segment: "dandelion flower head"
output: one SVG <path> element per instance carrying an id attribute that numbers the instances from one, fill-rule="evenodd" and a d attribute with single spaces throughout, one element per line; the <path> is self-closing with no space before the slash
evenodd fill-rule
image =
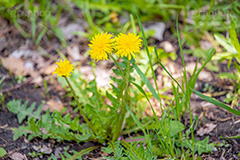
<path id="1" fill-rule="evenodd" d="M 90 44 L 89 45 L 90 49 L 89 54 L 91 58 L 98 61 L 101 60 L 108 60 L 108 56 L 107 53 L 109 53 L 111 54 L 113 49 L 112 46 L 113 38 L 112 40 L 112 35 L 107 33 L 107 32 L 105 33 L 101 32 L 101 33 L 94 36 L 90 42 L 92 43 Z"/>
<path id="2" fill-rule="evenodd" d="M 56 63 L 58 66 L 53 73 L 53 74 L 57 74 L 58 78 L 60 75 L 60 77 L 64 76 L 69 77 L 74 68 L 72 64 L 67 60 L 62 61 L 62 60 L 61 58 L 60 62 L 56 62 Z"/>
<path id="3" fill-rule="evenodd" d="M 115 49 L 117 50 L 116 54 L 119 58 L 119 56 L 124 57 L 124 56 L 127 57 L 128 55 L 129 61 L 131 58 L 131 54 L 135 59 L 135 54 L 133 53 L 139 53 L 142 46 L 141 42 L 142 42 L 139 35 L 138 36 L 132 33 L 124 34 L 120 33 L 115 39 Z"/>

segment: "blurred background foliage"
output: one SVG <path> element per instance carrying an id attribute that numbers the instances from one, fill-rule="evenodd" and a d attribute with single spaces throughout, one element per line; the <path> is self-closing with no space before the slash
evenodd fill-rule
<path id="1" fill-rule="evenodd" d="M 169 41 L 177 47 L 176 32 L 176 26 L 175 28 L 176 18 L 180 23 L 180 31 L 182 42 L 184 45 L 184 53 L 191 54 L 200 59 L 200 62 L 204 62 L 207 58 L 209 49 L 213 48 L 217 48 L 217 52 L 222 52 L 219 41 L 213 35 L 221 34 L 228 38 L 229 36 L 230 23 L 234 20 L 236 33 L 239 33 L 240 20 L 240 3 L 235 0 L 228 1 L 226 0 L 198 0 L 194 1 L 190 0 L 58 0 L 10 0 L 1 0 L 0 15 L 7 19 L 14 24 L 23 37 L 34 40 L 34 45 L 44 48 L 44 39 L 50 40 L 56 38 L 61 43 L 60 47 L 65 48 L 68 40 L 64 34 L 63 28 L 69 24 L 76 23 L 80 29 L 75 31 L 74 28 L 70 31 L 75 35 L 87 38 L 89 41 L 93 35 L 102 31 L 106 31 L 114 34 L 125 33 L 130 31 L 135 33 L 140 34 L 136 19 L 139 17 L 143 24 L 151 29 L 144 28 L 150 45 L 155 45 L 163 41 Z M 174 61 L 178 56 L 175 52 L 168 53 L 163 50 L 158 50 L 164 61 L 169 58 Z M 210 62 L 206 67 L 212 71 L 219 72 L 218 61 L 216 60 Z M 162 30 L 163 38 L 157 39 L 155 37 L 157 30 Z M 150 28 L 153 23 L 157 24 L 154 30 Z M 136 59 L 144 59 L 140 54 Z M 168 36 L 164 36 L 165 31 L 168 31 Z M 148 69 L 146 68 L 146 74 Z"/>
<path id="2" fill-rule="evenodd" d="M 1 0 L 0 14 L 14 23 L 23 36 L 34 38 L 35 42 L 39 43 L 42 37 L 47 33 L 48 37 L 50 33 L 41 26 L 42 25 L 52 30 L 53 33 L 63 42 L 62 32 L 58 28 L 59 18 L 68 15 L 73 19 L 84 19 L 89 24 L 85 27 L 86 33 L 77 33 L 89 37 L 97 32 L 103 31 L 107 31 L 115 33 L 128 31 L 131 28 L 129 15 L 139 16 L 142 22 L 155 21 L 167 22 L 174 33 L 175 23 L 177 15 L 184 26 L 182 32 L 184 40 L 182 41 L 190 45 L 199 45 L 199 39 L 208 32 L 223 32 L 228 30 L 230 18 L 236 18 L 236 28 L 239 28 L 240 4 L 238 1 L 197 0 L 195 1 L 187 0 L 62 0 L 58 1 L 54 0 L 10 0 Z M 31 23 L 31 28 L 30 30 L 23 26 L 23 21 Z"/>

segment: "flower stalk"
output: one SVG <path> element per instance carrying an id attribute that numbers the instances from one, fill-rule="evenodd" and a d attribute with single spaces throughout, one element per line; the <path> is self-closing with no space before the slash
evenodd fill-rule
<path id="1" fill-rule="evenodd" d="M 123 83 L 123 85 L 121 89 L 122 95 L 121 99 L 120 97 L 121 104 L 119 109 L 119 113 L 117 119 L 117 124 L 114 124 L 113 129 L 114 132 L 111 138 L 113 142 L 117 141 L 121 133 L 127 111 L 125 104 L 129 105 L 130 104 L 129 100 L 129 88 L 130 66 L 130 61 L 132 57 L 135 58 L 135 53 L 140 53 L 140 49 L 142 45 L 141 43 L 142 41 L 139 35 L 136 35 L 132 33 L 124 34 L 120 33 L 118 36 L 114 37 L 110 34 L 101 32 L 103 33 L 101 33 L 96 35 L 92 38 L 91 43 L 89 46 L 90 49 L 89 54 L 91 58 L 97 61 L 100 60 L 108 60 L 109 56 L 114 62 L 119 70 L 122 77 Z M 127 67 L 124 73 L 123 70 L 117 61 L 112 55 L 114 50 L 116 56 L 119 57 L 127 57 L 128 61 L 127 62 Z"/>
<path id="2" fill-rule="evenodd" d="M 127 68 L 127 73 L 123 78 L 125 83 L 124 87 L 124 91 L 122 92 L 124 92 L 122 100 L 122 105 L 121 103 L 120 109 L 118 121 L 116 126 L 114 135 L 113 136 L 113 142 L 117 140 L 120 135 L 121 131 L 122 131 L 123 125 L 127 110 L 125 106 L 125 104 L 129 105 L 129 84 L 130 68 L 130 60 L 128 57 Z"/>
<path id="3" fill-rule="evenodd" d="M 80 111 L 80 113 L 83 117 L 85 121 L 94 133 L 95 135 L 96 133 L 96 132 L 93 126 L 90 121 L 89 121 L 87 117 L 83 111 L 82 107 L 79 102 L 76 95 L 74 90 L 72 86 L 67 77 L 64 76 L 64 77 L 67 82 L 67 83 L 71 90 L 71 92 L 73 95 L 78 107 Z"/>

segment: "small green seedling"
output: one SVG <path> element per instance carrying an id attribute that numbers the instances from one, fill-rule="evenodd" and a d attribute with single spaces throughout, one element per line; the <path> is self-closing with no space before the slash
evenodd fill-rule
<path id="1" fill-rule="evenodd" d="M 0 158 L 5 156 L 7 153 L 4 148 L 0 148 Z"/>

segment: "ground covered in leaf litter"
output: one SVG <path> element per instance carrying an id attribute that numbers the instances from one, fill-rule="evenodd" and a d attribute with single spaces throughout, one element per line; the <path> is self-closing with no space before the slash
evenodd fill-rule
<path id="1" fill-rule="evenodd" d="M 40 50 L 36 48 L 31 40 L 24 39 L 16 29 L 9 22 L 4 19 L 0 19 L 1 27 L 0 31 L 1 39 L 0 54 L 2 63 L 0 67 L 0 79 L 4 79 L 0 87 L 1 91 L 6 98 L 4 104 L 14 99 L 22 99 L 22 101 L 29 101 L 29 104 L 36 101 L 39 106 L 44 100 L 45 104 L 43 108 L 43 112 L 50 108 L 50 110 L 60 110 L 64 107 L 68 107 L 66 113 L 71 113 L 73 119 L 76 115 L 70 105 L 71 98 L 65 96 L 66 93 L 51 74 L 55 66 L 54 63 L 60 58 L 57 53 L 60 43 L 55 39 L 50 42 L 46 40 L 42 45 L 45 50 Z M 208 159 L 238 159 L 238 153 L 240 149 L 239 145 L 240 139 L 225 139 L 220 137 L 228 137 L 238 135 L 240 131 L 239 117 L 233 115 L 207 102 L 200 100 L 197 96 L 193 95 L 191 101 L 191 106 L 193 111 L 193 115 L 198 115 L 199 119 L 197 128 L 194 134 L 197 139 L 203 139 L 209 135 L 209 141 L 219 145 L 213 148 L 213 154 L 203 154 L 201 158 Z M 82 143 L 70 142 L 58 142 L 52 139 L 44 140 L 36 138 L 29 142 L 26 137 L 20 137 L 17 141 L 13 141 L 13 133 L 12 128 L 17 127 L 26 123 L 26 120 L 21 124 L 18 123 L 16 115 L 8 111 L 7 107 L 0 107 L 0 146 L 6 150 L 7 154 L 3 159 L 39 159 L 48 159 L 52 154 L 61 160 L 60 153 L 67 151 L 71 154 L 73 150 L 80 151 L 89 147 L 99 145 L 93 142 Z M 70 36 L 66 33 L 68 40 L 68 45 L 67 49 L 61 49 L 62 53 L 66 56 L 73 62 L 81 63 L 80 71 L 84 74 L 89 81 L 93 76 L 90 74 L 91 68 L 88 64 L 89 60 L 84 54 L 87 49 L 87 40 L 77 36 Z M 204 70 L 197 83 L 197 89 L 202 92 L 207 82 L 212 87 L 210 94 L 214 97 L 222 101 L 226 98 L 226 93 L 230 90 L 231 82 L 218 79 L 215 73 Z M 180 76 L 182 65 L 177 40 L 170 37 L 171 33 L 166 27 L 163 37 L 164 39 L 160 41 L 153 41 L 158 47 L 160 46 L 167 50 L 176 51 L 179 57 L 173 63 L 170 59 L 166 67 L 173 75 L 176 78 Z M 112 73 L 110 68 L 114 66 L 112 62 L 103 61 L 98 63 L 98 75 L 97 79 L 99 87 L 108 85 L 109 77 Z M 109 155 L 97 149 L 81 157 L 84 159 L 94 159 Z M 161 75 L 162 70 L 159 66 L 156 70 L 160 90 L 164 86 L 172 84 L 166 84 L 164 80 L 166 78 L 170 81 L 169 77 Z M 193 68 L 196 58 L 189 55 L 185 55 L 187 69 Z M 183 122 L 185 126 L 189 126 L 189 117 L 187 113 L 183 118 Z M 153 113 L 147 108 L 144 113 L 149 116 Z M 152 100 L 156 111 L 160 106 Z M 220 72 L 227 68 L 224 66 L 220 66 Z M 48 91 L 44 86 L 44 80 L 48 85 Z M 31 157 L 28 153 L 35 153 L 36 156 Z M 160 110 L 157 115 L 161 115 Z M 165 94 L 171 94 L 170 92 Z"/>

